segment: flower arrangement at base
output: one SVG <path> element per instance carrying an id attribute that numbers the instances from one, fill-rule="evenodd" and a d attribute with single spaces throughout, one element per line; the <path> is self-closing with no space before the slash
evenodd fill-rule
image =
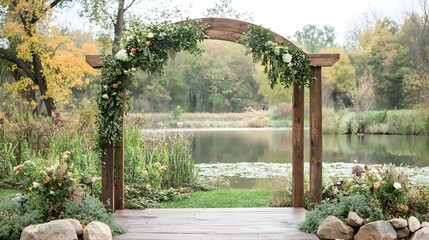
<path id="1" fill-rule="evenodd" d="M 296 84 L 301 87 L 309 87 L 313 79 L 310 62 L 305 52 L 293 46 L 289 46 L 284 43 L 276 43 L 274 35 L 268 30 L 255 25 L 249 25 L 248 30 L 245 34 L 246 35 L 237 41 L 248 48 L 248 53 L 252 55 L 254 63 L 261 62 L 262 66 L 264 66 L 264 71 L 268 76 L 269 83 L 272 89 L 276 84 L 281 84 L 285 87 L 288 88 L 294 84 Z"/>
<path id="2" fill-rule="evenodd" d="M 164 22 L 155 24 L 144 25 L 138 22 L 132 23 L 122 39 L 121 48 L 115 55 L 105 56 L 103 63 L 101 84 L 97 101 L 99 109 L 98 125 L 99 131 L 99 145 L 100 149 L 104 149 L 105 144 L 116 144 L 121 140 L 123 112 L 129 108 L 129 88 L 132 83 L 132 76 L 135 71 L 142 70 L 150 74 L 156 74 L 160 76 L 162 81 L 164 67 L 170 57 L 174 57 L 176 53 L 184 50 L 196 55 L 202 53 L 202 51 L 197 44 L 206 38 L 204 32 L 205 26 L 194 20 L 189 20 L 179 23 Z"/>

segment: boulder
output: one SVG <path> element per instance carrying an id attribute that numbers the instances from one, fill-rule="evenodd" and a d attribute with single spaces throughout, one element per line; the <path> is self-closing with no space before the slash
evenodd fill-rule
<path id="1" fill-rule="evenodd" d="M 377 222 L 372 222 L 365 225 L 360 228 L 358 232 L 353 239 L 358 240 L 396 240 L 397 238 L 397 234 L 395 230 L 389 222 L 385 221 L 375 221 Z"/>
<path id="2" fill-rule="evenodd" d="M 420 230 L 421 225 L 419 220 L 416 217 L 412 216 L 408 218 L 408 224 L 409 230 L 412 232 L 416 232 L 419 228 Z"/>
<path id="3" fill-rule="evenodd" d="M 424 227 L 417 231 L 411 236 L 410 240 L 425 240 L 429 239 L 429 227 Z"/>
<path id="4" fill-rule="evenodd" d="M 83 231 L 83 239 L 86 240 L 111 240 L 113 239 L 110 227 L 106 224 L 102 222 L 97 221 L 93 221 L 86 226 Z"/>
<path id="5" fill-rule="evenodd" d="M 406 238 L 408 238 L 410 234 L 410 230 L 407 228 L 403 228 L 401 229 L 396 229 L 397 235 L 399 239 Z"/>
<path id="6" fill-rule="evenodd" d="M 364 221 L 364 219 L 360 217 L 357 213 L 353 212 L 349 212 L 347 217 L 346 222 L 349 226 L 356 227 L 361 227 L 363 225 Z"/>
<path id="7" fill-rule="evenodd" d="M 408 226 L 408 223 L 406 219 L 399 218 L 395 218 L 388 221 L 395 229 L 400 229 L 404 228 Z"/>
<path id="8" fill-rule="evenodd" d="M 427 227 L 429 227 L 429 222 L 422 222 L 421 225 L 422 228 Z"/>
<path id="9" fill-rule="evenodd" d="M 354 233 L 354 229 L 351 227 L 342 222 L 341 220 L 334 216 L 329 216 L 323 220 L 319 226 L 316 235 L 321 239 L 342 239 L 349 240 L 353 239 Z"/>
<path id="10" fill-rule="evenodd" d="M 48 240 L 46 239 L 53 240 L 77 240 L 78 238 L 75 230 L 72 224 L 67 220 L 56 220 L 54 221 L 37 225 L 31 225 L 23 229 L 20 240 Z"/>

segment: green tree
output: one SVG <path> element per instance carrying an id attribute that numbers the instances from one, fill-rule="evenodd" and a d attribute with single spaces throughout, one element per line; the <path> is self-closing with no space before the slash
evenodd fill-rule
<path id="1" fill-rule="evenodd" d="M 336 44 L 334 43 L 335 39 L 335 29 L 331 26 L 325 25 L 321 28 L 312 24 L 310 24 L 303 27 L 302 31 L 296 31 L 294 36 L 299 44 L 302 45 L 305 50 L 310 53 L 318 53 L 321 49 L 326 48 L 332 47 Z"/>

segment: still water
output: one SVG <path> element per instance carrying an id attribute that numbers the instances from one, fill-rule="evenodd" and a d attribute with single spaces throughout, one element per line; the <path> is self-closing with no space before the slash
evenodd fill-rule
<path id="1" fill-rule="evenodd" d="M 273 180 L 279 175 L 286 176 L 288 171 L 284 167 L 292 162 L 292 129 L 209 129 L 193 131 L 193 155 L 197 164 L 204 167 L 203 172 L 211 174 L 215 173 L 226 177 L 230 182 L 230 188 L 272 188 Z M 323 162 L 340 166 L 339 171 L 343 171 L 345 165 L 351 166 L 356 163 L 363 164 L 387 164 L 391 163 L 418 169 L 428 169 L 429 165 L 429 138 L 424 136 L 380 135 L 366 135 L 362 136 L 325 134 L 323 138 Z M 305 130 L 305 146 L 304 153 L 305 163 L 309 158 L 309 131 Z"/>
<path id="2" fill-rule="evenodd" d="M 193 132 L 193 152 L 196 163 L 227 163 L 250 162 L 281 163 L 291 163 L 292 153 L 292 131 L 289 129 L 227 129 L 225 130 L 217 130 L 197 131 Z M 391 163 L 398 165 L 417 167 L 424 167 L 429 166 L 429 138 L 422 136 L 386 135 L 366 135 L 362 136 L 352 135 L 345 135 L 323 134 L 323 162 L 328 163 L 340 162 L 370 164 L 384 164 Z M 309 131 L 305 130 L 305 146 L 304 153 L 305 161 L 308 161 L 309 155 Z"/>

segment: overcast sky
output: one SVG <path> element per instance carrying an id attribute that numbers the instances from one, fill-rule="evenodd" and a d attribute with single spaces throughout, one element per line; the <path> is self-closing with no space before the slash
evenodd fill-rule
<path id="1" fill-rule="evenodd" d="M 362 19 L 364 14 L 376 13 L 377 16 L 382 17 L 387 16 L 399 21 L 404 16 L 406 12 L 412 9 L 419 9 L 416 5 L 419 0 L 233 0 L 232 6 L 235 10 L 243 12 L 247 10 L 253 17 L 253 23 L 260 25 L 288 38 L 292 37 L 296 31 L 302 30 L 303 26 L 310 24 L 314 24 L 318 26 L 329 25 L 335 27 L 337 38 L 337 43 L 343 44 L 345 40 L 347 32 L 357 23 Z M 178 5 L 183 9 L 190 9 L 189 12 L 191 18 L 203 17 L 202 13 L 208 8 L 213 7 L 217 1 L 215 0 L 173 0 L 173 3 Z M 61 24 L 79 28 L 78 19 L 74 16 L 70 17 L 61 18 Z M 192 4 L 192 8 L 188 7 Z"/>
<path id="2" fill-rule="evenodd" d="M 417 0 L 233 0 L 233 8 L 240 11 L 247 11 L 251 13 L 254 19 L 254 23 L 261 25 L 274 31 L 286 37 L 293 36 L 296 31 L 302 30 L 303 26 L 310 24 L 314 24 L 319 26 L 328 25 L 335 27 L 337 35 L 338 43 L 343 43 L 346 34 L 348 30 L 354 24 L 366 13 L 375 12 L 379 16 L 388 16 L 399 20 L 404 16 L 406 11 L 412 9 Z M 175 2 L 184 5 L 191 3 L 193 6 L 192 17 L 198 17 L 206 9 L 215 5 L 216 0 L 176 0 Z"/>

